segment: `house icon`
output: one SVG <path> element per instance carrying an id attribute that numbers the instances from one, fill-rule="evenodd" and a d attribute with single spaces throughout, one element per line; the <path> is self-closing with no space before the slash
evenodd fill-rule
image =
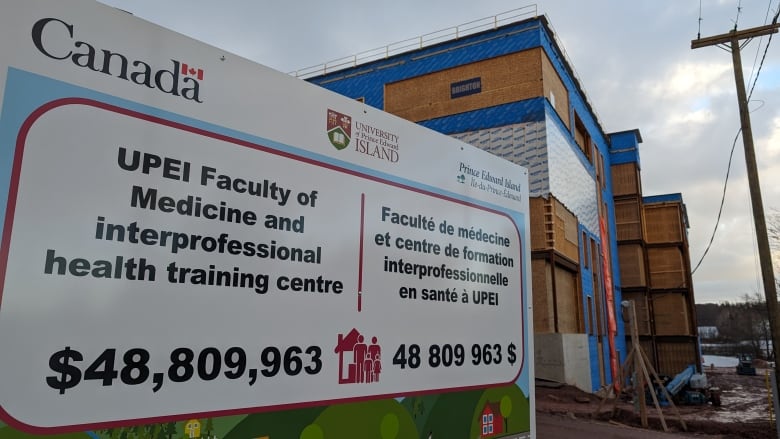
<path id="1" fill-rule="evenodd" d="M 338 333 L 338 340 L 335 351 L 339 356 L 339 384 L 361 383 L 373 383 L 379 381 L 382 369 L 381 360 L 381 347 L 376 336 L 369 338 L 360 333 L 357 329 L 353 328 L 346 335 Z"/>
<path id="2" fill-rule="evenodd" d="M 338 334 L 338 342 L 334 351 L 339 355 L 339 384 L 355 383 L 358 381 L 357 372 L 357 367 L 350 355 L 345 355 L 345 353 L 353 353 L 355 345 L 357 344 L 361 334 L 354 328 L 345 335 L 341 334 Z"/>
<path id="3" fill-rule="evenodd" d="M 503 433 L 503 429 L 504 419 L 500 412 L 500 406 L 498 402 L 491 403 L 487 401 L 482 412 L 481 427 L 482 425 L 481 433 L 482 431 L 481 438 L 489 437 Z"/>

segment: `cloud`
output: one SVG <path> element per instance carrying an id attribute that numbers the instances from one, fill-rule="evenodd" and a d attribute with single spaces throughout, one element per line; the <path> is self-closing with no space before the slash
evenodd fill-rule
<path id="1" fill-rule="evenodd" d="M 660 78 L 648 78 L 640 86 L 654 98 L 667 101 L 677 99 L 693 100 L 703 95 L 711 97 L 734 92 L 733 84 L 727 88 L 728 82 L 732 74 L 732 64 L 727 62 L 717 63 L 706 63 L 686 62 L 670 66 Z"/>
<path id="2" fill-rule="evenodd" d="M 780 158 L 780 115 L 777 115 L 772 118 L 770 131 L 768 135 L 758 139 L 758 144 L 760 149 L 760 153 L 767 155 L 767 158 L 776 159 Z"/>

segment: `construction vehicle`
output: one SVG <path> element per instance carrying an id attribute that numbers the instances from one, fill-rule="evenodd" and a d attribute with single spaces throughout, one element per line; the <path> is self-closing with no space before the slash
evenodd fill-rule
<path id="1" fill-rule="evenodd" d="M 721 406 L 720 393 L 720 389 L 716 387 L 711 387 L 708 385 L 706 375 L 697 373 L 694 365 L 689 365 L 688 367 L 671 379 L 665 382 L 664 387 L 676 404 L 687 405 L 701 405 L 710 403 L 714 406 Z M 659 401 L 663 406 L 669 403 L 665 400 L 664 392 L 660 389 L 656 389 L 656 393 L 659 397 Z"/>
<path id="2" fill-rule="evenodd" d="M 753 360 L 751 356 L 747 354 L 741 354 L 737 357 L 739 361 L 736 367 L 736 373 L 739 375 L 756 375 L 756 370 L 753 364 Z"/>

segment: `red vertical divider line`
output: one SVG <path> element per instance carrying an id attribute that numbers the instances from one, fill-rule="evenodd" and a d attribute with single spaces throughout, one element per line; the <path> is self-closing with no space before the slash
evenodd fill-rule
<path id="1" fill-rule="evenodd" d="M 360 223 L 360 232 L 359 255 L 358 280 L 358 298 L 357 309 L 359 313 L 362 309 L 363 269 L 364 238 L 365 205 L 365 193 L 361 193 Z"/>

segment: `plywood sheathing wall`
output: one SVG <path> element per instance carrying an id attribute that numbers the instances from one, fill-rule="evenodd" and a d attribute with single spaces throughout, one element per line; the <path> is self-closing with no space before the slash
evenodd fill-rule
<path id="1" fill-rule="evenodd" d="M 687 288 L 686 266 L 684 260 L 683 254 L 680 248 L 676 246 L 667 247 L 648 248 L 647 253 L 649 265 L 650 277 L 650 287 L 653 289 L 672 289 Z"/>
<path id="2" fill-rule="evenodd" d="M 639 197 L 632 197 L 627 199 L 615 200 L 615 210 L 617 237 L 617 241 L 636 240 L 641 240 L 643 236 L 642 217 L 641 218 L 642 210 Z"/>
<path id="3" fill-rule="evenodd" d="M 660 341 L 657 343 L 658 353 L 658 373 L 666 375 L 673 376 L 684 370 L 687 366 L 696 362 L 699 358 L 696 349 L 696 343 L 692 341 L 682 342 Z"/>
<path id="4" fill-rule="evenodd" d="M 684 227 L 682 219 L 681 205 L 678 203 L 671 203 L 669 204 L 645 204 L 644 207 L 645 228 L 646 242 L 651 244 L 660 243 L 682 243 L 684 239 Z"/>
<path id="5" fill-rule="evenodd" d="M 549 198 L 535 197 L 530 198 L 531 224 L 531 242 L 532 250 L 554 250 L 576 263 L 579 261 L 578 221 L 575 215 L 554 197 L 549 195 Z"/>
<path id="6" fill-rule="evenodd" d="M 544 259 L 532 259 L 532 280 L 534 315 L 534 333 L 538 334 L 545 333 L 582 333 L 581 315 L 577 279 L 577 274 L 557 265 L 553 271 L 551 261 Z"/>
<path id="7" fill-rule="evenodd" d="M 639 244 L 622 244 L 618 246 L 618 254 L 620 273 L 620 277 L 623 288 L 634 287 L 647 287 L 647 277 L 645 268 L 644 253 L 642 246 Z"/>
<path id="8" fill-rule="evenodd" d="M 687 301 L 684 295 L 680 293 L 665 293 L 652 295 L 655 330 L 656 335 L 692 335 L 691 321 Z"/>
<path id="9" fill-rule="evenodd" d="M 631 162 L 632 163 L 627 163 L 612 165 L 611 170 L 612 170 L 613 196 L 617 197 L 629 195 L 635 195 L 642 196 L 641 183 L 638 165 L 637 163 Z"/>
<path id="10" fill-rule="evenodd" d="M 542 48 L 534 48 L 528 50 L 472 63 L 391 83 L 386 84 L 384 92 L 385 111 L 389 112 L 411 121 L 417 122 L 544 96 L 554 103 L 554 108 L 565 124 L 569 128 L 569 99 L 567 90 Z M 452 98 L 450 85 L 463 81 L 480 78 L 481 89 L 478 93 Z"/>

